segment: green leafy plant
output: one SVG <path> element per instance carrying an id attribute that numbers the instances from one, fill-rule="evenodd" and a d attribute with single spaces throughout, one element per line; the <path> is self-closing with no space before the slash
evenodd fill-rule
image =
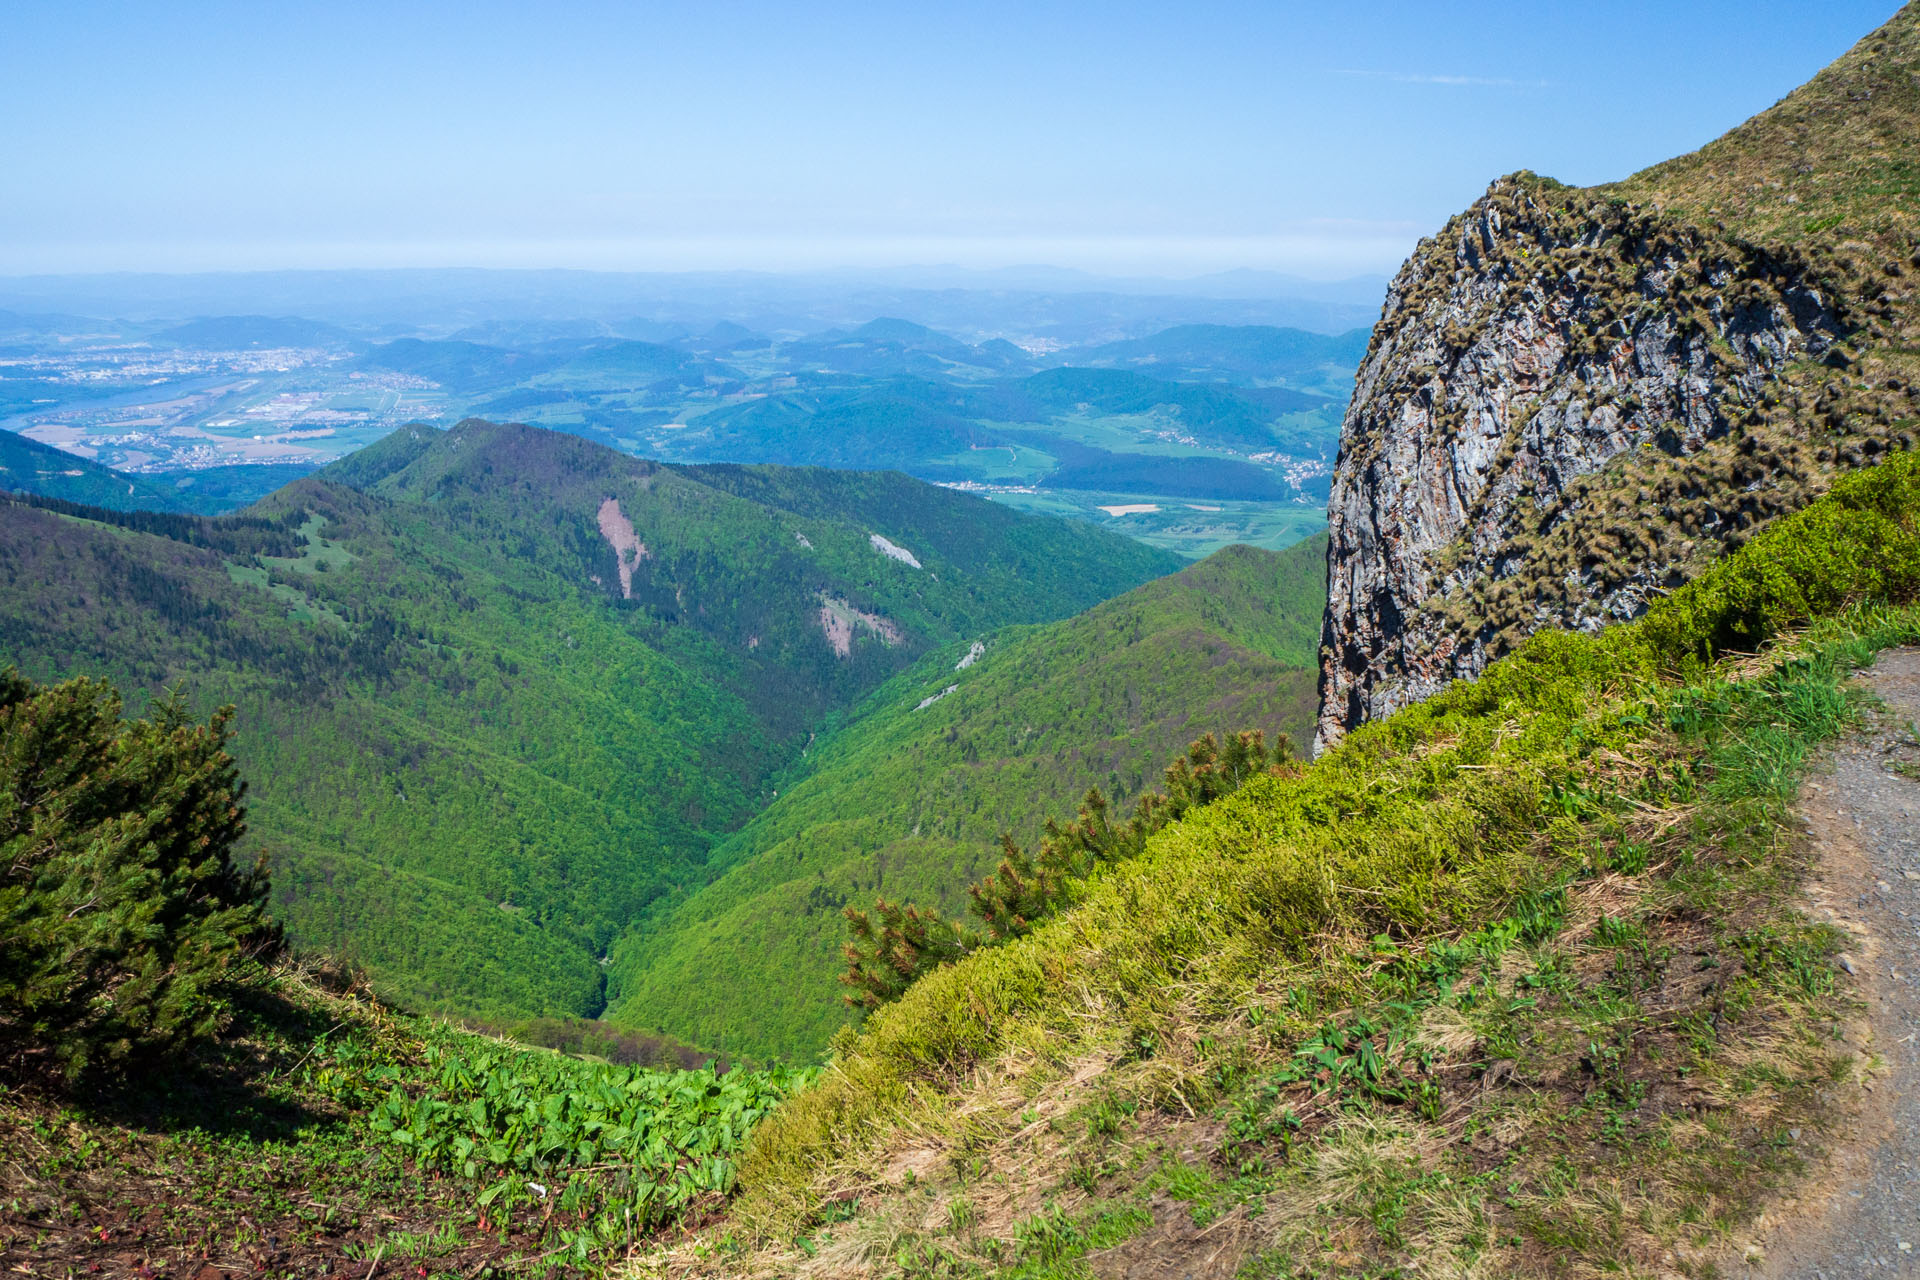
<path id="1" fill-rule="evenodd" d="M 427 1044 L 419 1068 L 390 1072 L 390 1086 L 368 1115 L 370 1130 L 421 1163 L 472 1180 L 484 1218 L 502 1228 L 516 1214 L 537 1216 L 570 1239 L 591 1246 L 633 1239 L 704 1197 L 721 1198 L 734 1188 L 733 1156 L 764 1112 L 812 1078 L 811 1070 L 661 1072 L 572 1059 L 452 1037 Z"/>

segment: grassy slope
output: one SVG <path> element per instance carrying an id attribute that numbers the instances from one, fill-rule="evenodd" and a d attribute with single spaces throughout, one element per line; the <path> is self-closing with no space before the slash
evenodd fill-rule
<path id="1" fill-rule="evenodd" d="M 986 628 L 1068 612 L 1150 577 L 1172 559 L 1086 528 L 1034 522 L 900 478 L 863 509 L 798 518 L 569 437 L 472 423 L 449 434 L 417 429 L 272 496 L 258 510 L 302 523 L 303 555 L 260 561 L 21 507 L 0 507 L 0 658 L 41 679 L 85 671 L 113 676 L 130 694 L 184 681 L 199 702 L 238 705 L 238 755 L 253 784 L 254 830 L 276 865 L 276 908 L 301 944 L 335 949 L 370 965 L 386 990 L 423 1004 L 494 1014 L 598 1011 L 602 979 L 597 959 L 652 900 L 699 881 L 708 846 L 757 810 L 794 734 L 820 712 L 851 702 L 930 648 Z M 894 648 L 861 636 L 847 661 L 834 657 L 816 627 L 822 591 L 897 620 L 905 638 Z M 626 601 L 594 518 L 601 500 L 617 491 L 651 553 Z M 946 518 L 918 573 L 878 555 L 867 541 L 873 529 L 905 542 Z"/>
<path id="2" fill-rule="evenodd" d="M 1885 25 L 1772 108 L 1694 152 L 1653 166 L 1599 192 L 1651 203 L 1704 224 L 1720 223 L 1739 234 L 1757 240 L 1790 243 L 1814 235 L 1872 243 L 1881 259 L 1911 255 L 1920 231 L 1920 137 L 1913 124 L 1920 116 L 1920 83 L 1912 72 L 1920 60 L 1920 7 L 1908 4 Z"/>
<path id="3" fill-rule="evenodd" d="M 1709 1240 L 1796 1166 L 1786 1129 L 1830 1120 L 1834 1088 L 1865 1065 L 1828 1037 L 1845 1010 L 1831 960 L 1834 936 L 1799 916 L 1784 806 L 1809 747 L 1852 719 L 1840 680 L 1876 647 L 1920 639 L 1920 614 L 1852 603 L 1920 600 L 1920 459 L 1909 456 L 1848 478 L 1810 511 L 1784 519 L 1636 623 L 1597 636 L 1544 632 L 1483 677 L 1357 732 L 1299 778 L 1258 781 L 1153 839 L 1144 855 L 1097 883 L 1083 904 L 1023 940 L 934 973 L 842 1047 L 822 1081 L 755 1134 L 733 1243 L 759 1242 L 763 1257 L 678 1258 L 692 1270 L 780 1268 L 829 1248 L 846 1274 L 885 1258 L 910 1274 L 1076 1276 L 1087 1248 L 1125 1244 L 1161 1259 L 1216 1219 L 1231 1228 L 1208 1243 L 1261 1274 L 1502 1271 L 1654 1265 L 1663 1250 Z M 1706 668 L 1703 651 L 1752 648 L 1808 618 L 1829 620 L 1800 646 L 1801 662 Z"/>
<path id="4" fill-rule="evenodd" d="M 1235 547 L 1065 621 L 986 636 L 986 652 L 962 671 L 955 668 L 970 646 L 945 647 L 882 687 L 810 751 L 773 804 L 715 852 L 715 861 L 732 868 L 661 922 L 632 936 L 614 956 L 612 1021 L 670 1028 L 701 1043 L 753 1054 L 812 1055 L 847 1018 L 837 983 L 846 904 L 864 905 L 877 893 L 964 911 L 966 885 L 991 871 L 1003 829 L 1030 842 L 1046 817 L 1069 815 L 1089 785 L 1124 801 L 1157 784 L 1159 768 L 1198 734 L 1256 727 L 1303 742 L 1313 711 L 1313 673 L 1323 595 L 1325 540 L 1313 539 L 1281 554 Z"/>

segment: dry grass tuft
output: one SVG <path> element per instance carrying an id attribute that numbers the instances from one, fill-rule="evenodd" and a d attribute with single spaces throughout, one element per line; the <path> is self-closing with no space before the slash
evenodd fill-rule
<path id="1" fill-rule="evenodd" d="M 1444 1058 L 1468 1058 L 1480 1043 L 1479 1033 L 1467 1016 L 1454 1004 L 1436 1003 L 1424 1011 L 1413 1037 L 1414 1046 Z"/>

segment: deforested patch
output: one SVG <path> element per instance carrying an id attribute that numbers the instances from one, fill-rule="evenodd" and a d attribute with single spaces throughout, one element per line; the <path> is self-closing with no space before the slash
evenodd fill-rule
<path id="1" fill-rule="evenodd" d="M 927 696 L 916 705 L 915 711 L 924 710 L 958 691 L 958 685 L 948 685 L 940 693 Z"/>
<path id="2" fill-rule="evenodd" d="M 632 579 L 634 571 L 650 554 L 646 546 L 638 538 L 631 522 L 622 511 L 616 498 L 610 496 L 603 500 L 598 510 L 598 526 L 603 537 L 614 551 L 623 598 L 632 598 Z M 599 578 L 595 575 L 592 580 L 598 585 Z"/>
<path id="3" fill-rule="evenodd" d="M 839 657 L 846 658 L 851 656 L 853 640 L 857 631 L 863 629 L 890 647 L 902 643 L 907 638 L 897 623 L 880 615 L 860 610 L 843 598 L 822 594 L 820 598 L 819 623 L 830 646 Z"/>
<path id="4" fill-rule="evenodd" d="M 918 570 L 923 567 L 920 561 L 908 550 L 877 533 L 872 533 L 869 540 L 872 548 L 884 555 Z"/>

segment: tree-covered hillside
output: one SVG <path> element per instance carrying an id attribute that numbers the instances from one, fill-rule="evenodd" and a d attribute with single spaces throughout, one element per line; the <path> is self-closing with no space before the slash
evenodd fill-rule
<path id="1" fill-rule="evenodd" d="M 870 478 L 809 505 L 799 495 L 830 476 L 761 473 L 761 487 L 789 495 L 780 507 L 557 433 L 469 421 L 446 433 L 417 427 L 269 497 L 244 520 L 68 514 L 16 503 L 0 506 L 0 658 L 36 678 L 105 674 L 133 695 L 181 685 L 201 712 L 228 701 L 237 707 L 235 753 L 253 784 L 253 831 L 274 860 L 274 909 L 298 944 L 324 947 L 366 964 L 384 989 L 417 1004 L 491 1015 L 599 1011 L 602 955 L 649 903 L 700 881 L 709 846 L 753 814 L 817 717 L 851 703 L 931 649 L 1004 626 L 1066 615 L 1175 567 L 1174 557 L 1083 526 L 1031 519 L 901 477 Z"/>
<path id="2" fill-rule="evenodd" d="M 215 515 L 235 511 L 315 469 L 312 464 L 242 464 L 183 471 L 129 474 L 8 430 L 0 429 L 0 491 L 37 495 L 121 511 L 137 510 Z"/>
<path id="3" fill-rule="evenodd" d="M 46 445 L 15 432 L 0 430 L 0 489 L 47 496 L 119 510 L 180 510 L 183 506 L 161 488 L 140 477 L 129 476 L 69 452 Z"/>
<path id="4" fill-rule="evenodd" d="M 1047 818 L 1067 816 L 1090 785 L 1121 801 L 1157 785 L 1161 767 L 1202 732 L 1257 728 L 1303 740 L 1313 713 L 1314 667 L 1324 595 L 1325 540 L 1318 537 L 1280 554 L 1238 546 L 1062 622 L 984 634 L 938 650 L 872 694 L 779 784 L 779 798 L 713 855 L 727 873 L 615 949 L 609 1018 L 641 1027 L 668 1027 L 703 1044 L 751 1054 L 811 1055 L 848 1016 L 838 983 L 847 904 L 865 907 L 876 894 L 938 904 L 951 915 L 963 911 L 967 884 L 992 870 L 1002 830 L 1031 841 Z"/>

